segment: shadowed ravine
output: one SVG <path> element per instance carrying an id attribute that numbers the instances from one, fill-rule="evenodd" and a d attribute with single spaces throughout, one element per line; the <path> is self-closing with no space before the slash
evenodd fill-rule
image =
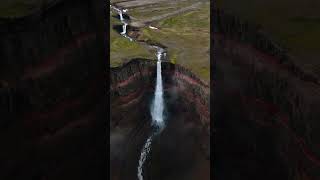
<path id="1" fill-rule="evenodd" d="M 320 102 L 319 95 L 319 79 L 313 74 L 305 70 L 294 62 L 294 58 L 272 39 L 260 28 L 221 10 L 217 9 L 214 13 L 214 50 L 216 59 L 220 60 L 215 67 L 215 83 L 220 86 L 214 86 L 215 98 L 214 105 L 215 125 L 214 143 L 215 147 L 214 156 L 214 171 L 217 179 L 241 180 L 256 179 L 267 180 L 271 179 L 278 180 L 288 179 L 311 180 L 319 179 L 319 162 L 320 156 L 319 145 L 319 113 L 318 109 Z"/>
<path id="2" fill-rule="evenodd" d="M 107 137 L 105 133 L 106 125 L 105 108 L 107 104 L 106 100 L 100 97 L 106 97 L 105 84 L 105 74 L 106 64 L 103 60 L 105 56 L 105 36 L 103 6 L 103 2 L 94 0 L 58 0 L 48 6 L 25 16 L 15 18 L 1 19 L 0 26 L 0 108 L 1 115 L 0 122 L 0 139 L 1 143 L 0 164 L 0 179 L 4 180 L 27 179 L 37 180 L 44 179 L 48 180 L 87 179 L 107 179 L 106 168 L 107 164 L 106 143 Z"/>

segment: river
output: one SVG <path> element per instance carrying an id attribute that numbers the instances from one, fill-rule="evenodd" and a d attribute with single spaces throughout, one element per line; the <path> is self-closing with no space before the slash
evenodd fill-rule
<path id="1" fill-rule="evenodd" d="M 165 127 L 165 123 L 164 110 L 165 105 L 163 95 L 163 90 L 162 77 L 161 66 L 162 60 L 166 58 L 166 53 L 165 49 L 159 46 L 154 45 L 150 46 L 156 49 L 157 65 L 156 78 L 155 91 L 152 103 L 150 107 L 150 111 L 152 119 L 153 132 L 151 134 L 147 139 L 141 151 L 139 160 L 137 168 L 137 176 L 139 180 L 143 180 L 143 170 L 144 164 L 151 150 L 152 141 L 154 137 L 160 133 Z M 127 29 L 128 23 L 124 18 L 123 13 L 127 11 L 128 10 L 123 10 L 110 5 L 110 8 L 115 10 L 118 14 L 120 20 L 122 24 L 122 31 L 120 34 L 131 41 L 135 40 L 133 39 L 127 35 Z"/>

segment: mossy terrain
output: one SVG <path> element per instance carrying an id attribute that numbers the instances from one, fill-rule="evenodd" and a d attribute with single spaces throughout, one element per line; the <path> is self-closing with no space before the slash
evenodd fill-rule
<path id="1" fill-rule="evenodd" d="M 110 67 L 114 67 L 119 66 L 133 58 L 155 58 L 155 56 L 145 47 L 143 45 L 136 42 L 132 42 L 126 38 L 122 36 L 117 32 L 113 28 L 114 25 L 121 25 L 120 20 L 117 19 L 111 16 L 110 17 Z"/>
<path id="2" fill-rule="evenodd" d="M 304 1 L 298 0 L 224 0 L 218 0 L 216 4 L 217 7 L 234 14 L 253 23 L 260 24 L 266 32 L 270 34 L 273 39 L 289 50 L 290 53 L 299 57 L 299 65 L 308 66 L 312 68 L 318 64 L 320 65 L 318 61 L 318 50 L 319 48 L 318 43 L 320 40 L 319 32 L 320 34 L 320 1 L 316 0 L 306 0 Z"/>
<path id="3" fill-rule="evenodd" d="M 163 17 L 152 21 L 151 25 L 159 29 L 150 29 L 148 25 L 141 28 L 140 33 L 139 40 L 149 41 L 159 43 L 167 47 L 169 60 L 173 63 L 179 64 L 189 69 L 203 80 L 209 82 L 210 78 L 210 4 L 209 0 L 201 0 L 200 5 L 194 6 L 200 2 L 196 0 L 182 0 L 178 1 L 167 1 L 159 3 L 151 4 L 144 6 L 129 8 L 128 14 L 131 18 L 132 22 L 147 21 L 155 17 Z M 133 43 L 122 37 L 111 28 L 111 66 L 117 66 L 133 57 L 141 57 L 154 58 L 154 53 L 147 49 L 142 45 L 137 43 Z M 117 23 L 121 23 L 116 19 L 111 17 L 111 26 Z M 197 7 L 181 12 L 178 10 L 184 9 L 183 8 L 193 7 Z M 178 11 L 179 13 L 168 16 L 164 15 Z"/>
<path id="4" fill-rule="evenodd" d="M 194 72 L 198 76 L 202 79 L 206 81 L 210 81 L 210 11 L 210 5 L 208 1 L 202 5 L 196 10 L 180 14 L 176 16 L 165 19 L 158 22 L 153 23 L 153 26 L 158 27 L 160 30 L 154 30 L 147 27 L 143 28 L 142 32 L 142 36 L 140 38 L 145 40 L 148 39 L 158 42 L 168 47 L 168 52 L 169 58 L 172 63 L 180 64 Z"/>
<path id="5" fill-rule="evenodd" d="M 53 0 L 1 0 L 0 5 L 0 17 L 3 18 L 15 18 L 25 16 L 32 13 L 32 12 L 41 8 L 45 6 Z"/>

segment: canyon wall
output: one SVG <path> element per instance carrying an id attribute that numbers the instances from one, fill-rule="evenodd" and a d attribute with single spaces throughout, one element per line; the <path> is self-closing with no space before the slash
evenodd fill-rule
<path id="1" fill-rule="evenodd" d="M 0 109 L 2 115 L 0 124 L 2 145 L 0 159 L 1 170 L 0 175 L 1 179 L 105 179 L 107 174 L 105 170 L 107 157 L 104 145 L 106 141 L 105 130 L 107 126 L 103 107 L 107 107 L 106 88 L 105 83 L 107 66 L 105 51 L 106 44 L 104 14 L 105 10 L 103 1 L 76 0 L 56 1 L 44 8 L 24 17 L 11 19 L 0 19 Z"/>
<path id="2" fill-rule="evenodd" d="M 152 166 L 147 162 L 144 171 L 144 176 L 156 179 L 164 179 L 172 173 L 176 175 L 183 171 L 182 176 L 186 175 L 184 168 L 196 166 L 198 161 L 203 158 L 205 162 L 200 163 L 202 167 L 209 167 L 210 149 L 210 121 L 209 86 L 199 79 L 190 71 L 178 65 L 175 65 L 168 62 L 162 62 L 162 72 L 164 91 L 165 107 L 166 111 L 165 115 L 165 119 L 167 126 L 159 136 L 163 141 L 158 141 L 156 136 L 153 142 L 152 149 Z M 110 120 L 110 141 L 111 179 L 127 179 L 136 175 L 136 171 L 141 151 L 146 139 L 150 136 L 152 130 L 150 110 L 151 101 L 153 100 L 156 77 L 156 60 L 144 59 L 134 59 L 120 67 L 110 68 Z M 168 171 L 162 173 L 160 169 L 171 167 L 174 172 Z M 199 173 L 199 169 L 195 168 L 189 172 Z M 165 160 L 168 155 L 169 152 L 173 158 L 169 160 Z M 186 142 L 182 141 L 189 136 L 193 136 Z M 166 149 L 179 144 L 179 146 L 170 150 Z M 186 148 L 183 154 L 178 150 L 182 148 Z M 194 154 L 200 154 L 200 158 Z M 161 175 L 156 174 L 161 172 Z"/>
<path id="3" fill-rule="evenodd" d="M 240 109 L 243 111 L 240 114 L 248 121 L 238 122 L 235 121 L 241 121 L 241 117 L 227 120 L 230 123 L 239 124 L 239 129 L 246 124 L 251 137 L 247 137 L 247 151 L 258 159 L 265 152 L 264 156 L 270 160 L 270 157 L 277 159 L 278 163 L 283 165 L 281 172 L 274 169 L 276 162 L 271 162 L 265 169 L 270 172 L 267 178 L 277 179 L 317 179 L 320 177 L 319 172 L 320 166 L 319 131 L 320 125 L 317 121 L 319 114 L 318 108 L 320 101 L 320 88 L 317 76 L 305 72 L 292 61 L 292 57 L 257 26 L 252 26 L 236 17 L 219 10 L 214 10 L 214 53 L 219 60 L 216 64 L 215 81 L 216 85 L 213 91 L 217 92 L 216 96 L 215 113 L 221 114 L 222 108 L 228 106 L 226 103 L 234 104 L 234 108 L 229 106 L 229 113 L 234 113 Z M 218 117 L 215 124 L 225 120 L 224 117 Z M 266 163 L 266 159 L 261 158 L 260 164 Z M 244 134 L 245 127 L 242 131 L 238 130 Z M 223 96 L 228 98 L 218 98 Z"/>
<path id="4" fill-rule="evenodd" d="M 110 86 L 110 98 L 111 102 L 130 103 L 146 91 L 152 92 L 153 91 L 156 72 L 156 61 L 139 59 L 134 59 L 121 67 L 111 68 L 110 77 L 111 81 Z M 210 110 L 209 97 L 209 86 L 201 80 L 195 76 L 192 72 L 181 66 L 166 62 L 162 62 L 162 70 L 164 86 L 164 91 L 169 91 L 173 87 L 177 88 L 180 96 L 189 98 L 185 98 L 189 103 L 193 103 L 199 115 L 199 119 L 206 132 L 210 133 L 210 115 L 209 108 Z"/>
<path id="5" fill-rule="evenodd" d="M 135 176 L 137 163 L 139 159 L 140 151 L 138 147 L 142 147 L 151 132 L 151 124 L 150 105 L 154 95 L 156 72 L 156 60 L 142 59 L 134 59 L 120 67 L 115 68 L 111 68 L 110 73 L 111 84 L 110 85 L 110 105 L 111 119 L 110 123 L 111 135 L 111 161 L 112 165 L 111 172 L 111 177 L 124 178 L 128 178 L 132 175 Z M 170 113 L 165 115 L 170 127 L 184 115 L 185 124 L 174 128 L 178 132 L 184 129 L 187 124 L 187 118 L 195 124 L 199 137 L 194 137 L 200 145 L 188 149 L 197 149 L 194 151 L 199 152 L 209 160 L 210 152 L 210 124 L 209 87 L 188 70 L 178 65 L 175 65 L 168 62 L 162 62 L 162 69 L 164 92 L 164 96 L 166 107 Z M 171 141 L 176 138 L 177 134 L 169 138 Z M 116 154 L 120 149 L 125 149 L 127 151 L 121 150 L 122 154 Z M 156 162 L 153 162 L 154 166 L 160 165 Z M 170 150 L 173 155 L 176 150 Z M 151 175 L 151 170 L 145 172 Z M 155 153 L 160 150 L 154 149 Z M 166 140 L 163 142 L 169 142 L 170 140 Z"/>

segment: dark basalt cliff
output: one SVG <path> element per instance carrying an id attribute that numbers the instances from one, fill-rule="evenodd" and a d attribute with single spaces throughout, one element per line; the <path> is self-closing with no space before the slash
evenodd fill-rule
<path id="1" fill-rule="evenodd" d="M 192 177 L 199 173 L 199 165 L 203 171 L 208 170 L 205 174 L 209 174 L 209 155 L 210 151 L 209 142 L 210 124 L 209 87 L 188 70 L 178 65 L 175 65 L 168 62 L 162 62 L 162 69 L 164 89 L 164 95 L 166 107 L 166 114 L 167 126 L 160 137 L 161 141 L 154 140 L 151 163 L 147 163 L 147 169 L 145 176 L 152 179 L 165 179 L 175 174 L 182 178 L 186 175 L 186 168 L 193 168 L 190 170 Z M 141 149 L 146 139 L 151 134 L 151 124 L 150 105 L 153 97 L 156 73 L 156 60 L 151 60 L 135 59 L 119 68 L 112 68 L 110 73 L 111 77 L 110 91 L 111 105 L 111 135 L 110 139 L 111 143 L 111 178 L 118 178 L 125 179 L 136 175 L 136 171 Z M 172 171 L 170 170 L 161 172 L 161 169 L 165 169 L 171 167 Z M 161 143 L 168 143 L 164 147 Z M 171 159 L 167 160 L 169 154 Z M 188 142 L 184 141 L 188 137 Z M 174 149 L 167 149 L 169 147 Z"/>
<path id="2" fill-rule="evenodd" d="M 320 88 L 318 78 L 314 75 L 305 72 L 294 64 L 290 55 L 272 40 L 256 26 L 251 26 L 246 22 L 217 9 L 214 13 L 214 50 L 215 58 L 220 60 L 215 64 L 215 84 L 214 88 L 215 96 L 214 112 L 215 118 L 214 124 L 215 130 L 214 138 L 215 154 L 214 169 L 218 179 L 296 179 L 307 180 L 320 178 L 320 162 L 319 133 L 320 123 L 318 122 L 319 114 L 318 108 L 320 104 Z"/>
<path id="3" fill-rule="evenodd" d="M 0 109 L 1 113 L 0 128 L 1 149 L 0 158 L 0 179 L 106 179 L 106 161 L 107 157 L 105 144 L 106 140 L 106 116 L 103 107 L 107 106 L 105 81 L 106 77 L 105 70 L 108 66 L 103 61 L 105 57 L 104 49 L 106 40 L 104 33 L 104 1 L 76 0 L 78 1 L 64 0 L 55 2 L 46 8 L 35 12 L 30 15 L 16 19 L 0 19 Z"/>

